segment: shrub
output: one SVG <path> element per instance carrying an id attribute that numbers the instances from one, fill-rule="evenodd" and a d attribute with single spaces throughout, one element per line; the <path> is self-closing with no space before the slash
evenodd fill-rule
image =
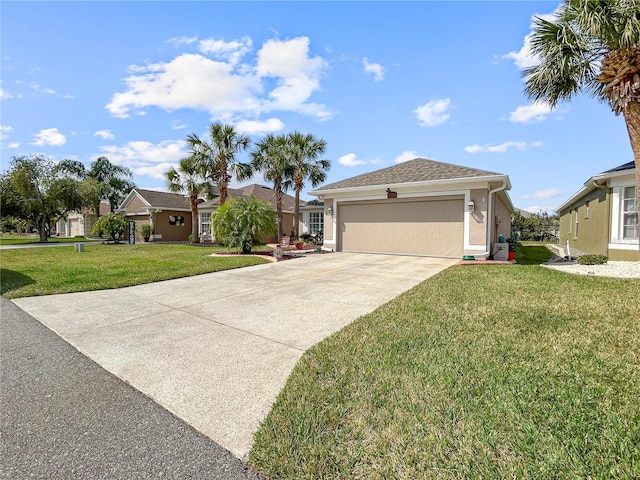
<path id="1" fill-rule="evenodd" d="M 102 237 L 105 235 L 109 236 L 115 243 L 118 243 L 127 227 L 127 220 L 123 214 L 105 214 L 107 215 L 100 216 L 93 226 L 92 234 Z"/>
<path id="2" fill-rule="evenodd" d="M 212 220 L 215 236 L 229 246 L 240 248 L 243 253 L 249 253 L 256 239 L 260 233 L 274 233 L 277 227 L 276 215 L 270 204 L 253 198 L 239 198 L 229 200 L 219 207 L 213 215 Z"/>
<path id="3" fill-rule="evenodd" d="M 140 228 L 141 235 L 145 238 L 149 238 L 151 236 L 152 228 L 150 224 L 142 224 Z"/>
<path id="4" fill-rule="evenodd" d="M 608 260 L 607 256 L 599 254 L 586 254 L 577 258 L 577 263 L 583 265 L 599 265 L 606 264 Z"/>

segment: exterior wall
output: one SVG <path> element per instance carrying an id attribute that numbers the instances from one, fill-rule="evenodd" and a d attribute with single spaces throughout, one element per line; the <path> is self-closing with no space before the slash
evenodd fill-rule
<path id="1" fill-rule="evenodd" d="M 334 198 L 326 198 L 324 201 L 324 228 L 323 228 L 325 243 L 329 239 L 333 239 L 335 242 L 334 234 L 334 230 L 333 226 L 335 211 L 334 213 L 333 208 Z M 332 210 L 332 214 L 329 214 L 329 208 L 333 209 Z"/>
<path id="2" fill-rule="evenodd" d="M 160 212 L 154 212 L 153 215 L 154 238 L 157 240 L 166 241 L 187 241 L 188 237 L 191 233 L 191 227 L 192 223 L 191 212 L 181 211 L 162 211 Z M 170 224 L 179 216 L 183 217 L 183 222 L 179 225 L 172 225 Z"/>
<path id="3" fill-rule="evenodd" d="M 469 244 L 474 245 L 483 246 L 486 250 L 486 229 L 488 200 L 488 189 L 472 189 L 470 192 L 470 199 L 473 200 L 475 206 L 474 211 L 469 213 Z"/>
<path id="4" fill-rule="evenodd" d="M 610 247 L 608 256 L 610 260 L 615 261 L 640 261 L 640 249 L 632 250 L 617 250 Z"/>
<path id="5" fill-rule="evenodd" d="M 496 195 L 495 199 L 494 217 L 493 227 L 494 235 L 492 239 L 491 238 L 492 243 L 496 242 L 499 236 L 503 235 L 506 239 L 510 237 L 511 227 L 511 213 L 500 196 Z"/>
<path id="6" fill-rule="evenodd" d="M 126 212 L 126 213 L 130 214 L 137 213 L 141 213 L 147 211 L 147 205 L 137 196 L 135 196 L 132 200 L 127 207 Z"/>
<path id="7" fill-rule="evenodd" d="M 610 234 L 610 222 L 611 205 L 609 189 L 600 188 L 591 192 L 560 213 L 560 224 L 559 245 L 565 249 L 568 240 L 570 248 L 584 253 L 605 255 L 609 256 L 608 245 Z M 576 235 L 576 220 L 578 225 L 578 230 Z"/>

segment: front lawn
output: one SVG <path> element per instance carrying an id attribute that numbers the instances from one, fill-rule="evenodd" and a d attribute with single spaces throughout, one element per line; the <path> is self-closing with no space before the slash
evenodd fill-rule
<path id="1" fill-rule="evenodd" d="M 114 288 L 141 284 L 260 264 L 269 261 L 257 256 L 245 256 L 213 257 L 209 254 L 226 249 L 219 247 L 210 247 L 204 248 L 186 245 L 151 244 L 131 245 L 106 245 L 85 243 L 85 252 L 75 252 L 72 247 L 0 250 L 0 293 L 7 298 L 11 298 Z"/>
<path id="2" fill-rule="evenodd" d="M 0 236 L 0 245 L 15 245 L 44 243 L 46 242 L 40 242 L 39 237 L 32 235 L 10 235 L 4 234 Z M 84 237 L 50 237 L 46 243 L 65 243 L 88 242 L 99 242 L 99 239 L 88 239 Z"/>
<path id="3" fill-rule="evenodd" d="M 640 281 L 577 276 L 533 265 L 491 266 L 454 266 L 356 321 L 305 353 L 256 436 L 249 462 L 274 479 L 481 479 L 640 478 Z"/>

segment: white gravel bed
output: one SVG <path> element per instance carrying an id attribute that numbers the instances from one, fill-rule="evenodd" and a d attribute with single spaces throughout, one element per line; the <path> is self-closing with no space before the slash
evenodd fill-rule
<path id="1" fill-rule="evenodd" d="M 640 262 L 624 261 L 609 261 L 605 265 L 582 265 L 575 263 L 561 263 L 563 262 L 543 264 L 541 265 L 545 267 L 575 274 L 612 277 L 629 278 L 636 278 L 640 279 Z"/>

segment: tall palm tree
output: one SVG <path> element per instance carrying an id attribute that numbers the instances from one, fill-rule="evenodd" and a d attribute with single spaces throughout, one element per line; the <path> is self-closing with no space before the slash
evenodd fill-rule
<path id="1" fill-rule="evenodd" d="M 282 206 L 282 198 L 287 189 L 286 181 L 292 174 L 293 169 L 289 159 L 287 137 L 284 135 L 278 135 L 268 134 L 264 139 L 257 143 L 251 154 L 252 161 L 251 165 L 253 172 L 260 172 L 266 180 L 273 182 L 273 188 L 276 199 L 276 207 L 278 238 L 278 243 L 280 243 L 283 233 L 282 219 L 283 215 Z"/>
<path id="2" fill-rule="evenodd" d="M 325 152 L 327 142 L 323 139 L 316 139 L 313 135 L 309 134 L 304 135 L 298 132 L 292 132 L 287 137 L 287 141 L 289 156 L 289 161 L 293 168 L 290 178 L 295 195 L 294 218 L 294 237 L 298 237 L 299 233 L 300 198 L 300 194 L 304 187 L 307 179 L 314 188 L 326 180 L 327 171 L 331 168 L 331 161 L 317 158 Z"/>
<path id="3" fill-rule="evenodd" d="M 136 186 L 133 182 L 133 173 L 129 168 L 112 164 L 107 158 L 102 156 L 91 163 L 90 167 L 86 168 L 84 164 L 75 160 L 63 160 L 58 163 L 57 170 L 85 183 L 84 189 L 88 202 L 95 212 L 96 216 L 100 215 L 99 206 L 100 200 L 108 200 L 110 204 L 110 210 L 113 212 L 126 196 Z"/>
<path id="4" fill-rule="evenodd" d="M 195 134 L 188 134 L 187 139 L 192 154 L 200 165 L 199 169 L 207 175 L 219 189 L 220 205 L 224 204 L 227 198 L 228 184 L 234 175 L 240 180 L 250 177 L 251 171 L 249 165 L 236 162 L 236 155 L 249 147 L 250 141 L 248 137 L 237 132 L 233 125 L 218 123 L 209 125 L 209 141 L 200 138 Z"/>
<path id="5" fill-rule="evenodd" d="M 629 135 L 635 161 L 637 202 L 640 206 L 640 7 L 637 0 L 565 0 L 564 4 L 557 10 L 555 18 L 551 21 L 535 18 L 531 42 L 532 53 L 539 58 L 540 64 L 525 71 L 525 93 L 533 100 L 546 102 L 555 108 L 559 100 L 570 100 L 577 92 L 585 91 L 607 103 L 616 115 L 623 115 Z"/>
<path id="6" fill-rule="evenodd" d="M 191 244 L 199 243 L 198 227 L 199 223 L 198 214 L 198 199 L 199 195 L 205 193 L 210 194 L 212 189 L 212 185 L 209 179 L 204 178 L 200 169 L 198 163 L 194 157 L 186 157 L 181 160 L 177 169 L 172 168 L 166 172 L 166 176 L 169 190 L 174 193 L 185 193 L 189 196 L 192 218 L 192 225 Z"/>

